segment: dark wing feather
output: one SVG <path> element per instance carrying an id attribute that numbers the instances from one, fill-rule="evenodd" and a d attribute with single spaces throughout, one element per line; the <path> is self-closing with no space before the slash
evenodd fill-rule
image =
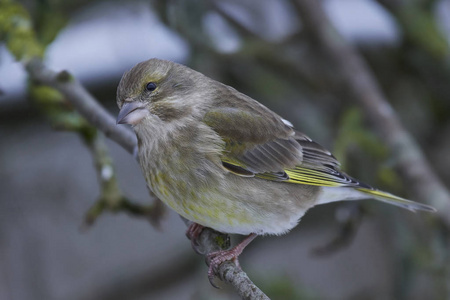
<path id="1" fill-rule="evenodd" d="M 289 138 L 287 139 L 277 139 L 261 144 L 256 145 L 242 154 L 236 157 L 238 160 L 245 164 L 248 169 L 255 173 L 276 172 L 280 172 L 287 168 L 292 168 L 301 163 L 302 159 L 302 149 L 299 143 L 293 138 Z"/>

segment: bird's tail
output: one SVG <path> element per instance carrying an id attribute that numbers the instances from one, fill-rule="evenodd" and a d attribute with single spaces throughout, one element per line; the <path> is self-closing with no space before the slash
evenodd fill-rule
<path id="1" fill-rule="evenodd" d="M 336 201 L 349 200 L 353 200 L 366 199 L 370 198 L 391 204 L 400 207 L 407 209 L 414 212 L 421 210 L 421 211 L 436 212 L 435 208 L 431 206 L 409 200 L 402 198 L 386 192 L 375 189 L 358 187 L 357 188 L 347 187 L 323 187 L 321 195 L 319 197 L 317 204 L 322 204 Z"/>
<path id="2" fill-rule="evenodd" d="M 360 188 L 355 189 L 369 196 L 374 199 L 394 205 L 400 207 L 407 209 L 411 211 L 415 212 L 419 210 L 432 212 L 436 212 L 435 208 L 431 206 L 416 202 L 399 197 L 389 193 L 374 189 Z"/>

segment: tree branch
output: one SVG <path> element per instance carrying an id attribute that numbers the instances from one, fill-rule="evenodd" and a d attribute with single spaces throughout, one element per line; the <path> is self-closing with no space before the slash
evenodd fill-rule
<path id="1" fill-rule="evenodd" d="M 450 227 L 450 194 L 438 177 L 432 170 L 425 158 L 423 153 L 412 137 L 403 126 L 394 110 L 385 97 L 365 62 L 355 50 L 343 39 L 332 25 L 322 8 L 319 0 L 292 0 L 304 27 L 325 57 L 332 63 L 336 77 L 340 79 L 339 83 L 344 90 L 348 91 L 353 99 L 361 108 L 384 140 L 391 151 L 399 170 L 411 190 L 419 199 L 432 205 L 438 209 L 438 214 L 445 223 Z"/>
<path id="2" fill-rule="evenodd" d="M 74 78 L 66 71 L 58 73 L 46 68 L 40 60 L 34 59 L 26 64 L 26 68 L 32 79 L 38 82 L 52 87 L 61 92 L 74 107 L 89 123 L 101 131 L 108 137 L 124 148 L 128 152 L 136 157 L 136 149 L 137 145 L 135 135 L 123 126 L 117 126 L 115 119 L 107 110 L 103 108 L 87 90 Z"/>
<path id="3" fill-rule="evenodd" d="M 114 117 L 101 106 L 91 94 L 74 78 L 66 71 L 58 73 L 47 68 L 44 65 L 41 60 L 32 60 L 26 64 L 26 68 L 32 79 L 38 82 L 52 87 L 62 93 L 81 115 L 91 124 L 130 153 L 136 157 L 136 139 L 133 133 L 122 126 L 117 126 Z M 233 286 L 240 296 L 244 299 L 269 299 L 249 278 L 246 273 L 232 262 L 225 262 L 219 266 L 216 275 L 223 281 Z M 228 235 L 220 233 L 206 227 L 202 233 L 199 240 L 201 246 L 205 251 L 205 258 L 210 253 L 221 249 L 225 244 L 220 242 L 228 239 Z M 145 214 L 137 214 L 137 216 L 142 216 Z"/>
<path id="4" fill-rule="evenodd" d="M 218 269 L 215 274 L 223 281 L 234 287 L 243 300 L 264 300 L 269 299 L 251 280 L 245 272 L 232 261 L 226 261 L 218 266 Z M 228 235 L 205 227 L 198 238 L 200 245 L 199 250 L 201 251 L 201 255 L 205 256 L 206 263 L 209 265 L 208 256 L 210 253 L 228 249 L 230 246 L 230 240 Z M 181 217 L 188 228 L 192 223 L 192 222 L 182 217 Z"/>

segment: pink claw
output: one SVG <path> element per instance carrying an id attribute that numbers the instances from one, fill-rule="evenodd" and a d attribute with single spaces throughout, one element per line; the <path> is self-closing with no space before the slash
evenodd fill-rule
<path id="1" fill-rule="evenodd" d="M 204 227 L 201 225 L 196 223 L 192 223 L 188 228 L 186 232 L 186 234 L 187 238 L 191 241 L 191 245 L 195 252 L 202 255 L 205 252 L 200 249 L 200 245 L 198 241 L 198 239 Z"/>
<path id="2" fill-rule="evenodd" d="M 240 263 L 239 265 L 238 257 L 242 252 L 247 245 L 257 236 L 254 232 L 248 236 L 240 243 L 233 248 L 229 250 L 224 250 L 212 252 L 207 255 L 208 261 L 209 261 L 208 278 L 212 286 L 216 288 L 220 288 L 214 283 L 215 274 L 218 269 L 219 265 L 226 261 L 233 260 L 236 266 L 240 268 Z"/>

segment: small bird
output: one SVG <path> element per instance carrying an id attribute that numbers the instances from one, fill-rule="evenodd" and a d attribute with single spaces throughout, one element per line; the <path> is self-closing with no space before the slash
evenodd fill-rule
<path id="1" fill-rule="evenodd" d="M 411 210 L 436 211 L 433 207 L 404 199 L 376 189 L 351 177 L 340 170 L 339 162 L 330 152 L 304 134 L 294 129 L 292 124 L 250 97 L 185 66 L 169 61 L 154 58 L 138 64 L 123 75 L 117 90 L 117 103 L 120 110 L 117 120 L 117 124 L 131 124 L 137 136 L 139 162 L 148 185 L 158 198 L 183 217 L 193 222 L 186 233 L 194 245 L 204 226 L 224 233 L 248 235 L 240 244 L 230 250 L 219 251 L 209 254 L 210 266 L 208 272 L 209 280 L 213 282 L 215 270 L 219 264 L 227 260 L 233 260 L 238 263 L 237 258 L 246 246 L 258 235 L 282 235 L 296 226 L 306 211 L 315 205 L 344 200 L 354 200 L 371 198 Z"/>

